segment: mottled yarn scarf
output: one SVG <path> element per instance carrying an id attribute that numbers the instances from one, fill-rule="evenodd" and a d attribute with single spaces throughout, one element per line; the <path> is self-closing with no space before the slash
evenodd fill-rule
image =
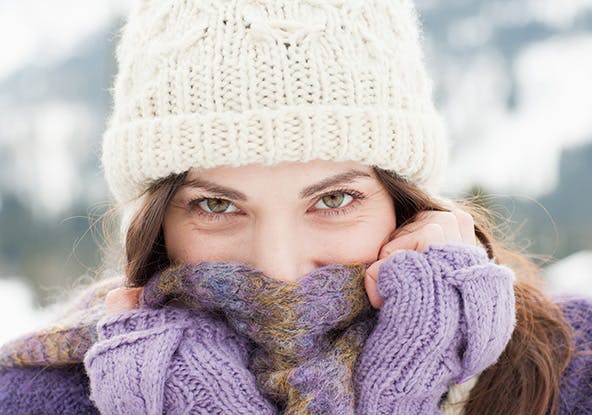
<path id="1" fill-rule="evenodd" d="M 217 263 L 202 263 L 170 269 L 150 281 L 145 288 L 143 300 L 147 306 L 156 306 L 172 300 L 193 308 L 224 315 L 232 328 L 252 341 L 253 348 L 248 369 L 256 376 L 259 390 L 276 404 L 282 414 L 354 413 L 353 367 L 374 323 L 375 314 L 368 301 L 364 288 L 365 265 L 331 265 L 316 269 L 295 284 L 271 279 L 252 269 L 239 264 Z"/>
<path id="2" fill-rule="evenodd" d="M 240 264 L 217 262 L 204 262 L 197 264 L 172 267 L 154 276 L 145 287 L 142 306 L 157 307 L 173 301 L 178 305 L 223 315 L 234 330 L 248 338 L 252 347 L 249 369 L 256 377 L 259 389 L 285 414 L 354 413 L 353 367 L 365 341 L 376 321 L 376 313 L 369 303 L 364 288 L 364 276 L 367 266 L 362 264 L 342 265 L 328 265 L 314 270 L 296 283 L 274 280 L 253 269 Z M 0 366 L 81 363 L 86 351 L 96 340 L 96 322 L 105 313 L 101 302 L 106 292 L 122 282 L 114 280 L 101 284 L 86 292 L 78 303 L 77 317 L 61 324 L 10 343 L 0 351 Z"/>

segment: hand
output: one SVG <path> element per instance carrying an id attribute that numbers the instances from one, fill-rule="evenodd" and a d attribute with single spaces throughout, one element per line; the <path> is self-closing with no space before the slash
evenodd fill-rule
<path id="1" fill-rule="evenodd" d="M 391 240 L 381 248 L 378 261 L 374 262 L 366 271 L 365 288 L 371 304 L 376 308 L 381 308 L 385 300 L 378 294 L 378 272 L 381 264 L 387 260 L 389 256 L 393 255 L 403 250 L 414 250 L 422 253 L 432 244 L 463 244 L 476 245 L 477 239 L 475 234 L 473 217 L 466 212 L 458 209 L 454 209 L 449 212 L 431 211 L 423 211 L 418 214 L 417 220 L 400 228 L 395 231 Z"/>
<path id="2" fill-rule="evenodd" d="M 432 244 L 424 251 L 408 250 L 389 256 L 379 269 L 378 289 L 385 302 L 378 314 L 378 320 L 356 363 L 355 378 L 359 406 L 356 413 L 423 414 L 441 414 L 437 405 L 451 383 L 462 383 L 496 362 L 510 339 L 515 322 L 515 302 L 513 290 L 514 275 L 511 269 L 490 260 L 484 248 L 465 244 Z"/>
<path id="3" fill-rule="evenodd" d="M 108 292 L 105 299 L 106 315 L 111 315 L 132 310 L 139 307 L 140 301 L 140 296 L 143 290 L 143 287 L 135 287 L 131 288 L 125 287 L 118 287 Z"/>

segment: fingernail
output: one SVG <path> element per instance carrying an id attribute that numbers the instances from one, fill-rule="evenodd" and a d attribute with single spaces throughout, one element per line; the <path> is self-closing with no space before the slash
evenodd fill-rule
<path id="1" fill-rule="evenodd" d="M 394 250 L 387 255 L 391 257 L 405 251 L 404 249 L 403 249 L 398 249 Z"/>
<path id="2" fill-rule="evenodd" d="M 366 275 L 366 276 L 370 278 L 376 282 L 377 282 L 377 280 L 372 274 L 367 272 Z"/>

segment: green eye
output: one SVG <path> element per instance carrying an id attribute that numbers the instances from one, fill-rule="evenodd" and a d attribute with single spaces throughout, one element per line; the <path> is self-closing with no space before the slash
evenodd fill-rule
<path id="1" fill-rule="evenodd" d="M 211 199 L 211 198 L 205 200 L 207 208 L 213 213 L 221 213 L 225 211 L 230 205 L 229 201 L 222 199 Z"/>
<path id="2" fill-rule="evenodd" d="M 335 192 L 337 193 L 328 194 L 323 196 L 319 199 L 319 203 L 323 202 L 322 203 L 326 206 L 331 209 L 343 207 L 342 203 L 346 200 L 349 202 L 354 199 L 350 194 L 343 192 Z M 323 207 L 319 206 L 314 206 L 320 209 L 323 209 Z"/>
<path id="3" fill-rule="evenodd" d="M 196 206 L 203 210 L 204 212 L 213 214 L 222 213 L 233 213 L 239 210 L 229 201 L 225 199 L 217 198 L 200 198 L 202 199 L 197 199 L 190 202 L 190 206 Z"/>

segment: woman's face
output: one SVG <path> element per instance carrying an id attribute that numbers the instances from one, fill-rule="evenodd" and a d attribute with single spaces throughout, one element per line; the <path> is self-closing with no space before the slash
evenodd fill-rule
<path id="1" fill-rule="evenodd" d="M 166 210 L 163 227 L 165 242 L 170 259 L 176 262 L 193 263 L 204 261 L 239 262 L 257 268 L 271 278 L 288 281 L 296 281 L 316 268 L 326 265 L 358 262 L 369 263 L 377 261 L 381 246 L 387 243 L 396 223 L 392 199 L 376 177 L 371 167 L 358 163 L 315 160 L 307 163 L 282 163 L 271 166 L 253 165 L 192 170 Z"/>

